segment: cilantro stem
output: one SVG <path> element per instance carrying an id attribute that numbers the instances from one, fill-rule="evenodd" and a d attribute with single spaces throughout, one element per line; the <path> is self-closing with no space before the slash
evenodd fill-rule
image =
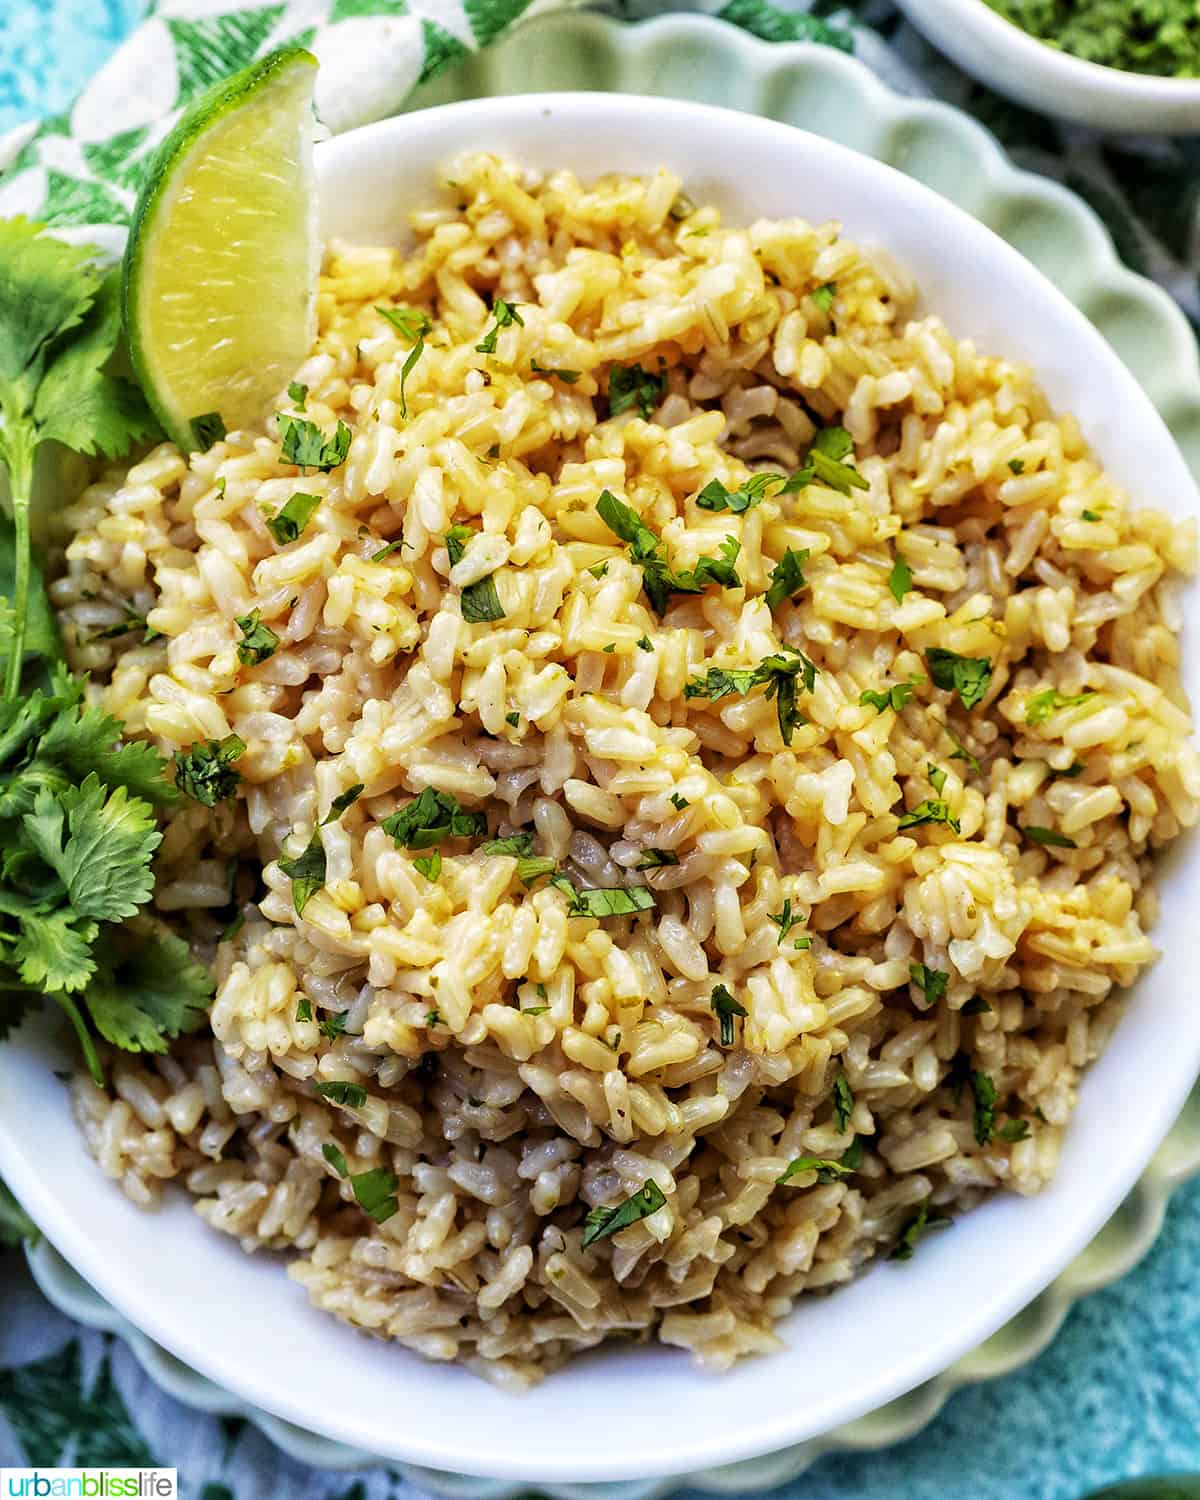
<path id="1" fill-rule="evenodd" d="M 70 1021 L 76 1033 L 90 1074 L 97 1086 L 103 1088 L 105 1084 L 105 1077 L 91 1036 L 81 1014 L 72 997 L 60 991 L 51 992 L 51 997 L 59 1004 Z"/>
<path id="2" fill-rule="evenodd" d="M 13 604 L 13 630 L 6 667 L 3 697 L 6 702 L 18 697 L 22 672 L 31 568 L 30 512 L 33 472 L 34 438 L 24 423 L 15 422 L 5 434 L 5 444 L 15 536 L 15 578 Z"/>

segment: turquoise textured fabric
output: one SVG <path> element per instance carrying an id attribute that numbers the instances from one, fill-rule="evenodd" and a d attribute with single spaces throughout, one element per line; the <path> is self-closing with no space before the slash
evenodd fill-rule
<path id="1" fill-rule="evenodd" d="M 788 1500 L 1071 1500 L 1118 1480 L 1158 1472 L 1200 1469 L 1200 1188 L 1199 1181 L 1177 1193 L 1154 1251 L 1126 1279 L 1076 1307 L 1053 1346 L 1030 1365 L 1006 1379 L 961 1392 L 919 1437 L 882 1453 L 828 1458 L 777 1493 Z M 252 1426 L 191 1413 L 154 1388 L 122 1343 L 76 1327 L 42 1301 L 17 1254 L 0 1255 L 0 1466 L 73 1462 L 112 1465 L 156 1463 L 175 1465 L 187 1500 L 420 1500 L 420 1492 L 386 1467 L 347 1476 L 313 1472 L 281 1458 Z M 1129 142 L 1101 143 L 1014 109 L 966 82 L 901 25 L 888 0 L 857 0 L 852 20 L 871 24 L 855 50 L 894 82 L 939 94 L 978 113 L 1027 164 L 1066 180 L 1101 210 L 1129 263 L 1161 280 L 1194 316 L 1200 141 L 1149 147 Z M 143 14 L 142 0 L 0 0 L 0 130 L 61 112 Z M 807 16 L 782 13 L 759 0 L 729 0 L 721 14 L 773 41 L 814 33 Z M 817 2 L 829 25 L 823 39 L 844 46 L 854 29 L 843 8 Z M 336 0 L 346 15 L 395 0 Z M 636 1 L 628 8 L 645 15 L 653 6 Z"/>

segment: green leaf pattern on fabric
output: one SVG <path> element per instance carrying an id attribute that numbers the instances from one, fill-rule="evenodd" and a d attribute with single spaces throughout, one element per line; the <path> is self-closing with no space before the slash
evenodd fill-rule
<path id="1" fill-rule="evenodd" d="M 286 8 L 282 3 L 258 8 L 232 8 L 226 13 L 189 19 L 169 17 L 166 22 L 174 47 L 178 79 L 177 104 L 185 103 L 198 93 L 241 67 L 257 54 L 282 17 Z"/>
<path id="2" fill-rule="evenodd" d="M 85 1382 L 80 1339 L 73 1338 L 49 1356 L 34 1362 L 0 1370 L 0 1412 L 6 1418 L 29 1464 L 38 1465 L 133 1467 L 153 1466 L 158 1463 L 139 1431 L 113 1379 L 111 1353 L 106 1347 L 93 1382 Z"/>

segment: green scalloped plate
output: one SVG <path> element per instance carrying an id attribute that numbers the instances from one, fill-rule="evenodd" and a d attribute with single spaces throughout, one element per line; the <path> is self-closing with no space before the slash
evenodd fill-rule
<path id="1" fill-rule="evenodd" d="M 1162 290 L 1121 266 L 1105 228 L 1082 201 L 1056 184 L 1017 169 L 983 128 L 951 106 L 899 97 L 853 57 L 814 44 L 768 44 L 705 16 L 676 15 L 631 25 L 580 13 L 559 13 L 528 21 L 500 42 L 417 90 L 407 110 L 472 98 L 562 90 L 618 91 L 713 103 L 803 127 L 885 161 L 956 202 L 1025 254 L 1090 318 L 1131 370 L 1165 419 L 1193 473 L 1200 479 L 1200 367 L 1194 335 L 1181 312 Z M 929 1422 L 956 1388 L 1005 1375 L 1033 1358 L 1050 1342 L 1074 1302 L 1124 1275 L 1154 1244 L 1171 1190 L 1200 1171 L 1200 1094 L 1197 1090 L 1130 1197 L 1083 1254 L 1011 1322 L 941 1375 L 853 1423 L 785 1451 L 702 1472 L 640 1482 L 538 1486 L 557 1500 L 647 1500 L 686 1485 L 714 1493 L 740 1494 L 790 1481 L 826 1452 L 876 1449 L 912 1436 Z M 295 1459 L 318 1467 L 352 1469 L 373 1459 L 249 1407 L 182 1364 L 127 1323 L 45 1242 L 29 1251 L 30 1265 L 41 1289 L 59 1309 L 86 1325 L 121 1334 L 152 1378 L 171 1395 L 194 1409 L 248 1418 Z M 415 1485 L 461 1500 L 505 1500 L 529 1487 L 402 1466 Z"/>

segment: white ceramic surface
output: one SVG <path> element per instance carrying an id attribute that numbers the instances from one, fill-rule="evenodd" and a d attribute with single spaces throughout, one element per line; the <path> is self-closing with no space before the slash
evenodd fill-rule
<path id="1" fill-rule="evenodd" d="M 1178 134 L 1200 131 L 1200 79 L 1181 79 L 1139 74 L 1097 65 L 1046 45 L 1003 17 L 982 0 L 896 0 L 899 6 L 928 39 L 981 82 L 1039 111 L 1114 132 L 1142 132 Z"/>
<path id="2" fill-rule="evenodd" d="M 47 1036 L 28 1026 L 0 1051 L 0 1171 L 59 1251 L 129 1320 L 188 1365 L 265 1411 L 368 1452 L 448 1471 L 553 1483 L 678 1473 L 784 1448 L 865 1413 L 934 1375 L 991 1334 L 1062 1271 L 1127 1195 L 1178 1112 L 1200 1065 L 1200 1041 L 1188 968 L 1188 915 L 1200 896 L 1200 867 L 1194 840 L 1173 859 L 1157 936 L 1167 953 L 1137 994 L 1110 1050 L 1088 1076 L 1057 1182 L 1037 1199 L 998 1198 L 927 1242 L 909 1265 L 884 1264 L 852 1286 L 799 1308 L 786 1323 L 787 1353 L 743 1364 L 720 1381 L 696 1374 L 678 1350 L 619 1348 L 581 1360 L 522 1399 L 504 1395 L 459 1369 L 427 1365 L 401 1349 L 366 1340 L 314 1311 L 271 1257 L 249 1257 L 202 1225 L 178 1198 L 155 1219 L 142 1214 L 102 1180 L 80 1145 L 47 1055 Z M 850 234 L 882 243 L 910 268 L 955 332 L 1036 364 L 1054 400 L 1073 409 L 1109 467 L 1137 493 L 1181 515 L 1200 513 L 1200 498 L 1171 437 L 1147 397 L 1088 321 L 1014 250 L 970 217 L 892 169 L 816 137 L 754 118 L 692 105 L 611 95 L 544 95 L 464 104 L 388 121 L 330 142 L 319 150 L 324 231 L 362 240 L 393 238 L 406 210 L 429 198 L 433 169 L 457 151 L 484 143 L 544 168 L 643 170 L 662 162 L 679 171 L 696 200 L 716 199 L 731 217 L 795 213 L 842 218 Z M 1196 591 L 1187 599 L 1189 690 L 1200 699 Z"/>

